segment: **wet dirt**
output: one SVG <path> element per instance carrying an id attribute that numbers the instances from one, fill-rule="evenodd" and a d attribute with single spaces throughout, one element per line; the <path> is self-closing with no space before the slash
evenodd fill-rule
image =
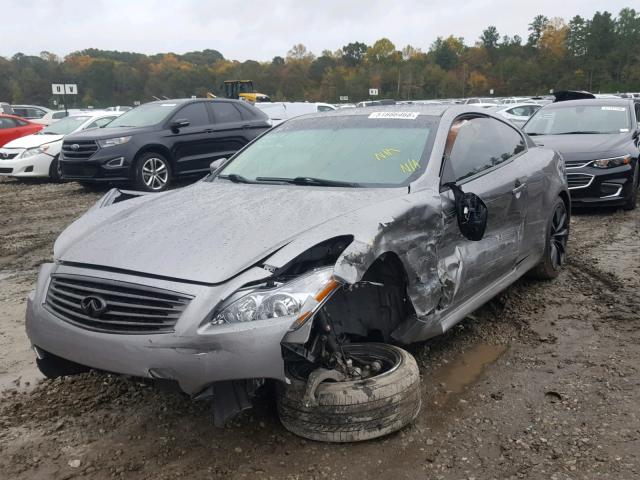
<path id="1" fill-rule="evenodd" d="M 34 358 L 24 334 L 24 299 L 33 286 L 38 264 L 50 259 L 53 242 L 60 231 L 100 196 L 73 184 L 22 183 L 0 179 L 0 398 L 0 479 L 175 479 L 261 478 L 286 479 L 328 478 L 435 479 L 640 479 L 640 296 L 640 211 L 594 210 L 573 215 L 569 263 L 558 279 L 547 283 L 523 279 L 442 336 L 408 348 L 418 360 L 422 378 L 423 408 L 415 424 L 387 437 L 358 444 L 332 445 L 302 440 L 287 432 L 278 422 L 271 392 L 264 391 L 253 409 L 242 414 L 225 429 L 214 428 L 210 405 L 132 379 L 93 374 L 33 384 Z"/>

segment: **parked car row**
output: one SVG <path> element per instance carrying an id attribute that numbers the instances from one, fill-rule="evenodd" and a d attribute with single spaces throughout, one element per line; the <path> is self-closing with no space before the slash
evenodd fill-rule
<path id="1" fill-rule="evenodd" d="M 44 128 L 41 125 L 36 133 L 18 138 L 5 144 L 0 150 L 0 175 L 22 178 L 29 177 L 48 177 L 54 181 L 59 181 L 61 177 L 59 158 L 64 136 L 79 131 L 103 127 L 121 114 L 118 112 L 113 112 L 95 111 L 67 117 L 55 123 Z"/>

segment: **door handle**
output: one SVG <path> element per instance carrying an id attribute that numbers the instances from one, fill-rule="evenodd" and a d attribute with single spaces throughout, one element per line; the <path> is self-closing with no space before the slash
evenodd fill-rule
<path id="1" fill-rule="evenodd" d="M 205 129 L 205 133 L 212 133 L 215 131 L 212 129 Z"/>
<path id="2" fill-rule="evenodd" d="M 512 194 L 517 197 L 519 196 L 521 192 L 525 190 L 527 186 L 526 182 L 521 182 L 518 180 L 516 180 L 515 187 L 516 188 L 512 189 Z"/>
<path id="3" fill-rule="evenodd" d="M 242 125 L 243 130 L 244 129 L 247 129 L 251 127 L 251 125 L 249 124 L 244 124 L 246 125 Z"/>

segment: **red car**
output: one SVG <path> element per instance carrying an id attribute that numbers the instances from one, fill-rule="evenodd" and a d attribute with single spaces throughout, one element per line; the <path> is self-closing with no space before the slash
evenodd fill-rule
<path id="1" fill-rule="evenodd" d="M 28 135 L 34 134 L 42 129 L 44 125 L 33 123 L 14 115 L 0 114 L 0 147 L 1 147 L 12 140 Z"/>

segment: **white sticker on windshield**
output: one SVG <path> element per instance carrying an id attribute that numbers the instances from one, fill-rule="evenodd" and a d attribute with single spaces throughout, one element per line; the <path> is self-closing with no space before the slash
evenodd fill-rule
<path id="1" fill-rule="evenodd" d="M 373 119 L 404 119 L 415 120 L 418 116 L 420 112 L 372 112 L 368 118 Z"/>
<path id="2" fill-rule="evenodd" d="M 601 110 L 615 111 L 619 111 L 623 112 L 626 111 L 626 108 L 624 107 L 604 106 L 600 108 L 602 109 Z"/>
<path id="3" fill-rule="evenodd" d="M 176 106 L 175 102 L 174 104 L 161 104 L 162 107 L 172 107 Z"/>

